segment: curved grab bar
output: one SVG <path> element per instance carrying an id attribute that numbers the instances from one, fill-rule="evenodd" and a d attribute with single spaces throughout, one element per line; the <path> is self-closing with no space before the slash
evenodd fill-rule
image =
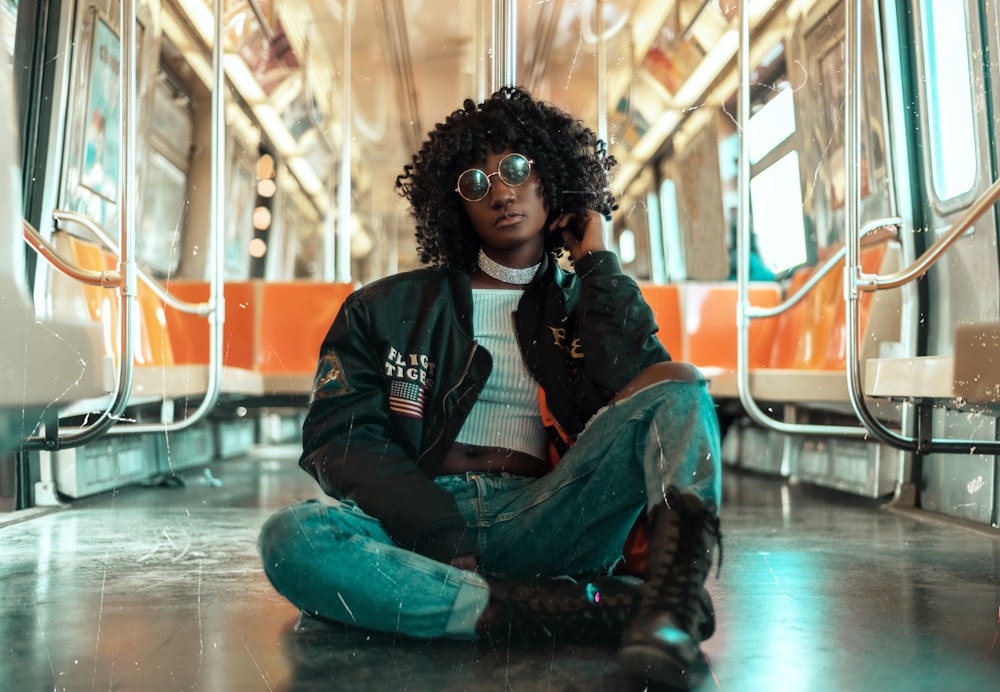
<path id="1" fill-rule="evenodd" d="M 174 296 L 156 279 L 144 271 L 141 267 L 136 267 L 137 277 L 152 290 L 156 296 L 172 307 L 183 312 L 204 316 L 209 314 L 216 309 L 210 302 L 194 303 L 184 301 Z M 58 222 L 69 222 L 78 224 L 88 229 L 110 250 L 117 254 L 121 253 L 118 246 L 99 224 L 89 217 L 81 213 L 67 210 L 56 209 L 52 211 L 53 218 Z M 117 272 L 107 272 L 112 273 L 117 275 Z"/>
<path id="2" fill-rule="evenodd" d="M 132 361 L 131 346 L 125 347 L 126 337 L 131 345 L 131 309 L 120 312 L 121 340 L 118 347 L 123 355 L 119 360 L 119 373 L 111 399 L 104 411 L 90 424 L 60 431 L 57 423 L 54 429 L 46 429 L 44 435 L 30 436 L 22 442 L 22 448 L 28 450 L 40 449 L 53 450 L 81 445 L 108 430 L 127 406 L 129 393 L 121 384 L 128 381 L 130 390 L 134 365 Z M 86 284 L 117 290 L 122 297 L 126 292 L 126 280 L 119 272 L 111 270 L 92 270 L 80 267 L 62 256 L 27 220 L 22 220 L 24 240 L 55 268 L 71 278 Z M 128 359 L 124 357 L 127 350 Z"/>
<path id="3" fill-rule="evenodd" d="M 791 423 L 775 419 L 760 408 L 751 391 L 749 364 L 749 319 L 775 315 L 793 306 L 835 265 L 844 252 L 843 248 L 828 259 L 817 273 L 794 296 L 772 309 L 753 308 L 749 304 L 749 279 L 748 274 L 750 237 L 749 226 L 749 150 L 747 137 L 739 137 L 738 175 L 737 292 L 737 390 L 740 402 L 751 419 L 765 428 L 788 434 L 835 434 L 847 437 L 864 437 L 868 430 L 860 426 Z M 750 17 L 748 0 L 741 0 L 738 12 L 739 34 L 738 61 L 740 78 L 738 94 L 738 131 L 745 134 L 748 130 L 750 85 L 749 30 Z"/>
<path id="4" fill-rule="evenodd" d="M 905 435 L 888 428 L 872 413 L 865 402 L 861 379 L 859 349 L 858 301 L 860 293 L 898 287 L 923 275 L 962 234 L 1000 199 L 1000 181 L 995 181 L 968 210 L 907 269 L 886 276 L 862 275 L 860 267 L 860 234 L 856 231 L 860 224 L 861 181 L 857 167 L 851 165 L 852 160 L 860 160 L 861 153 L 860 124 L 860 97 L 862 69 L 862 59 L 860 42 L 861 20 L 860 0 L 847 3 L 846 14 L 848 40 L 853 37 L 853 44 L 849 43 L 845 65 L 847 85 L 845 159 L 847 174 L 846 205 L 848 252 L 845 274 L 845 291 L 847 299 L 847 348 L 848 388 L 851 402 L 856 414 L 869 433 L 882 442 L 904 451 L 925 454 L 931 453 L 1000 454 L 1000 441 L 982 440 L 964 440 Z"/>
<path id="5" fill-rule="evenodd" d="M 766 308 L 749 305 L 745 308 L 746 316 L 751 319 L 770 317 L 776 316 L 788 310 L 802 300 L 817 283 L 828 274 L 845 255 L 847 249 L 845 244 L 839 248 L 813 272 L 809 279 L 791 296 L 776 306 Z M 900 225 L 903 221 L 897 217 L 892 217 L 877 220 L 869 223 L 861 231 L 861 236 L 881 228 Z M 747 258 L 743 257 L 739 259 L 742 267 L 746 265 Z"/>
<path id="6" fill-rule="evenodd" d="M 132 387 L 133 371 L 133 298 L 136 292 L 134 248 L 136 168 L 135 161 L 137 84 L 136 65 L 137 46 L 135 38 L 136 0 L 120 0 L 121 76 L 119 94 L 119 107 L 121 115 L 121 141 L 119 150 L 120 230 L 122 242 L 121 261 L 122 283 L 118 286 L 121 306 L 120 313 L 119 375 L 112 400 L 106 409 L 91 423 L 68 429 L 58 429 L 58 419 L 54 429 L 46 429 L 43 435 L 30 437 L 23 441 L 22 450 L 41 449 L 50 450 L 79 446 L 110 430 L 127 406 Z"/>
<path id="7" fill-rule="evenodd" d="M 224 104 L 225 86 L 223 68 L 224 38 L 223 3 L 215 2 L 213 8 L 214 21 L 213 56 L 213 77 L 211 111 L 212 124 L 211 131 L 211 218 L 210 251 L 213 263 L 210 274 L 210 290 L 209 305 L 214 307 L 207 312 L 210 328 L 210 348 L 207 380 L 207 391 L 196 409 L 179 421 L 155 423 L 136 423 L 110 429 L 110 434 L 127 434 L 173 432 L 186 428 L 203 419 L 216 404 L 221 390 L 222 359 L 223 355 L 222 332 L 225 316 L 225 303 L 223 293 L 223 282 L 225 263 L 222 239 L 225 226 L 223 195 L 225 181 L 224 160 L 225 127 Z"/>
<path id="8" fill-rule="evenodd" d="M 604 28 L 601 3 L 599 1 L 596 8 L 587 3 L 583 6 L 580 25 L 581 37 L 586 44 L 594 46 L 603 41 L 613 38 L 628 24 L 632 17 L 633 10 L 624 13 L 612 27 Z M 703 6 L 691 21 L 691 25 L 695 22 L 705 6 Z M 596 21 L 597 27 L 591 29 L 591 24 Z M 710 0 L 704 0 L 706 6 Z M 598 15 L 596 20 L 593 15 Z"/>
<path id="9" fill-rule="evenodd" d="M 22 218 L 23 228 L 23 235 L 25 242 L 58 271 L 71 278 L 85 284 L 107 288 L 119 288 L 123 283 L 122 274 L 114 270 L 93 270 L 81 267 L 65 257 L 53 246 L 26 220 Z"/>
<path id="10" fill-rule="evenodd" d="M 810 277 L 794 294 L 775 306 L 769 307 L 759 307 L 748 305 L 745 309 L 746 316 L 751 319 L 770 317 L 776 316 L 787 311 L 801 301 L 812 289 L 821 280 L 825 277 L 844 256 L 846 249 L 842 247 L 835 252 L 821 265 L 816 269 Z M 740 257 L 740 264 L 737 268 L 738 272 L 746 262 L 746 258 Z"/>
<path id="11" fill-rule="evenodd" d="M 981 217 L 1000 200 L 1000 180 L 997 180 L 981 195 L 951 227 L 946 233 L 941 236 L 916 259 L 913 264 L 903 270 L 888 275 L 872 275 L 858 274 L 854 285 L 858 290 L 868 292 L 893 288 L 903 285 L 920 277 Z"/>
<path id="12" fill-rule="evenodd" d="M 79 427 L 46 432 L 45 436 L 33 436 L 23 442 L 23 449 L 56 449 L 84 444 L 102 434 L 132 434 L 150 432 L 172 432 L 188 427 L 205 417 L 216 404 L 221 387 L 222 333 L 225 312 L 222 284 L 224 265 L 221 239 L 225 221 L 222 200 L 224 185 L 223 155 L 219 151 L 224 141 L 224 127 L 222 61 L 224 31 L 221 2 L 215 4 L 215 35 L 213 45 L 212 132 L 212 214 L 213 232 L 210 240 L 214 263 L 211 273 L 210 299 L 207 305 L 185 303 L 157 290 L 156 282 L 148 277 L 150 286 L 159 297 L 180 310 L 206 315 L 210 324 L 210 348 L 207 392 L 196 410 L 182 420 L 155 424 L 134 424 L 112 428 L 127 406 L 133 380 L 133 313 L 138 271 L 134 259 L 135 179 L 135 114 L 132 104 L 136 103 L 135 0 L 121 0 L 122 89 L 120 106 L 122 114 L 122 145 L 120 153 L 122 220 L 120 258 L 124 273 L 120 294 L 121 310 L 120 372 L 112 402 L 93 423 Z M 115 246 L 96 222 L 83 215 L 55 209 L 54 218 L 74 221 L 88 228 L 111 247 Z"/>

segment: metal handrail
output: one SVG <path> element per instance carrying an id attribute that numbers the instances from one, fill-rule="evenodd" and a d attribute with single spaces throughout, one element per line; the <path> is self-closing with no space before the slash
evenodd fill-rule
<path id="1" fill-rule="evenodd" d="M 172 296 L 137 267 L 134 257 L 135 199 L 135 114 L 132 104 L 136 103 L 135 0 L 121 0 L 122 89 L 120 106 L 122 115 L 122 145 L 120 153 L 121 245 L 120 250 L 95 221 L 84 215 L 64 210 L 53 210 L 54 219 L 75 222 L 89 229 L 108 246 L 119 253 L 122 272 L 120 299 L 121 332 L 119 373 L 113 400 L 93 423 L 78 427 L 46 432 L 45 436 L 36 436 L 26 439 L 22 448 L 51 450 L 84 444 L 101 434 L 134 434 L 150 432 L 173 432 L 190 426 L 204 418 L 216 404 L 221 389 L 222 333 L 225 311 L 223 292 L 224 260 L 221 240 L 225 222 L 222 195 L 224 189 L 223 146 L 225 125 L 223 105 L 225 89 L 222 64 L 224 35 L 221 3 L 216 3 L 214 15 L 212 114 L 212 229 L 210 248 L 214 262 L 210 275 L 210 295 L 208 303 L 187 303 Z M 210 328 L 210 347 L 206 393 L 198 407 L 186 417 L 178 421 L 112 427 L 126 409 L 131 391 L 134 367 L 133 346 L 133 312 L 137 277 L 141 277 L 161 299 L 179 310 L 208 317 Z M 35 247 L 35 237 L 29 232 L 25 238 Z"/>
<path id="2" fill-rule="evenodd" d="M 158 280 L 151 276 L 140 267 L 136 267 L 136 273 L 139 279 L 152 290 L 154 294 L 168 305 L 182 312 L 202 316 L 207 316 L 216 309 L 210 302 L 194 303 L 182 300 L 171 294 Z M 57 209 L 52 211 L 53 218 L 58 222 L 69 222 L 78 224 L 88 229 L 110 250 L 116 254 L 121 254 L 118 246 L 99 224 L 89 217 L 78 212 Z M 102 272 L 116 275 L 118 272 Z"/>
<path id="3" fill-rule="evenodd" d="M 959 239 L 972 227 L 974 223 L 993 207 L 1000 199 L 1000 180 L 997 180 L 980 196 L 952 226 L 929 247 L 908 268 L 886 275 L 870 275 L 858 273 L 855 283 L 857 290 L 870 292 L 898 287 L 919 278 Z"/>
<path id="4" fill-rule="evenodd" d="M 62 273 L 83 283 L 109 288 L 121 288 L 124 284 L 123 276 L 118 272 L 113 270 L 98 271 L 80 267 L 65 257 L 25 220 L 23 224 L 25 241 Z M 217 322 L 213 317 L 217 307 L 211 302 L 194 303 L 181 300 L 171 294 L 155 279 L 136 266 L 135 274 L 166 304 L 185 313 L 209 317 L 213 325 Z M 120 256 L 122 252 L 114 241 L 95 220 L 82 213 L 56 209 L 51 213 L 56 222 L 68 222 L 75 223 L 89 230 L 110 250 Z M 219 369 L 218 360 L 210 357 L 206 398 L 218 396 L 212 392 L 212 387 L 221 388 L 221 380 L 214 376 L 214 370 Z M 106 432 L 114 434 L 149 432 L 149 426 L 136 424 L 127 426 L 109 428 Z M 190 425 L 197 421 L 193 413 L 177 423 L 162 423 L 151 426 L 157 431 L 176 424 Z M 210 332 L 210 341 L 220 338 L 213 328 Z M 53 447 L 46 444 L 47 448 L 59 448 L 67 445 L 61 440 Z M 126 354 L 122 348 L 122 360 L 132 357 L 131 350 Z M 116 382 L 115 398 L 123 390 Z"/>
<path id="5" fill-rule="evenodd" d="M 749 304 L 749 281 L 748 272 L 750 239 L 749 198 L 749 150 L 747 136 L 750 105 L 749 13 L 748 0 L 740 0 L 739 17 L 739 43 L 738 56 L 740 79 L 738 99 L 738 131 L 745 134 L 739 138 L 740 150 L 738 161 L 737 282 L 737 392 L 743 408 L 752 420 L 763 427 L 787 434 L 833 434 L 849 437 L 863 437 L 868 433 L 864 427 L 815 424 L 791 423 L 775 419 L 761 409 L 751 391 L 749 361 L 749 319 L 772 316 L 792 307 L 837 263 L 844 252 L 843 248 L 826 261 L 813 277 L 794 295 L 776 308 L 767 309 L 761 308 L 753 309 Z"/>
<path id="6" fill-rule="evenodd" d="M 858 169 L 850 164 L 852 160 L 859 160 L 861 153 L 860 128 L 860 98 L 862 67 L 861 42 L 861 14 L 859 1 L 847 3 L 847 33 L 855 38 L 853 45 L 849 43 L 845 68 L 848 87 L 846 101 L 846 133 L 845 152 L 847 175 L 846 204 L 848 251 L 845 273 L 845 290 L 847 298 L 847 347 L 848 389 L 853 408 L 867 431 L 880 441 L 904 451 L 925 454 L 933 453 L 1000 454 L 1000 440 L 967 440 L 911 436 L 889 429 L 870 411 L 864 398 L 860 371 L 858 309 L 860 293 L 897 287 L 922 276 L 967 229 L 1000 200 L 1000 181 L 994 182 L 967 211 L 910 266 L 903 270 L 886 276 L 862 274 L 860 263 L 860 235 L 856 231 L 860 224 L 861 183 Z"/>
<path id="7" fill-rule="evenodd" d="M 119 375 L 112 400 L 104 411 L 90 423 L 73 428 L 59 429 L 57 423 L 52 430 L 47 425 L 43 435 L 29 437 L 21 443 L 24 450 L 41 449 L 50 450 L 79 446 L 110 430 L 125 410 L 132 387 L 133 369 L 133 315 L 136 284 L 134 245 L 135 209 L 135 165 L 136 121 L 134 106 L 137 102 L 136 47 L 135 33 L 136 0 L 120 0 L 121 74 L 119 101 L 121 120 L 119 163 L 120 234 L 122 241 L 120 264 L 121 283 L 118 287 L 121 306 L 119 313 L 120 323 Z"/>
<path id="8" fill-rule="evenodd" d="M 115 388 L 107 407 L 91 424 L 71 429 L 69 435 L 64 428 L 61 432 L 57 424 L 52 430 L 47 426 L 43 435 L 30 436 L 22 442 L 22 449 L 29 450 L 39 449 L 52 450 L 82 445 L 100 434 L 109 430 L 127 406 L 129 392 L 121 386 L 122 382 L 131 382 L 133 367 L 131 349 L 128 349 L 128 362 L 122 357 L 119 363 L 119 375 L 115 382 Z M 23 236 L 28 245 L 60 272 L 71 278 L 86 284 L 111 289 L 118 289 L 120 294 L 125 294 L 125 280 L 120 272 L 112 270 L 93 270 L 81 267 L 66 258 L 53 246 L 26 220 L 22 219 L 23 227 Z M 123 352 L 122 345 L 130 332 L 126 332 L 126 321 L 131 324 L 131 311 L 122 310 L 120 314 L 121 324 L 121 339 L 118 352 Z"/>
<path id="9" fill-rule="evenodd" d="M 75 262 L 66 258 L 53 246 L 26 220 L 22 219 L 24 241 L 53 267 L 68 277 L 83 283 L 104 288 L 119 288 L 124 282 L 121 274 L 114 270 L 94 270 L 78 266 Z"/>
<path id="10" fill-rule="evenodd" d="M 753 319 L 777 316 L 787 311 L 801 301 L 845 256 L 847 248 L 844 244 L 831 255 L 813 272 L 808 280 L 791 296 L 775 306 L 769 307 L 762 307 L 747 305 L 745 309 L 747 318 Z M 903 221 L 895 217 L 876 220 L 869 223 L 861 230 L 861 236 L 878 229 L 890 226 L 897 226 Z M 746 266 L 746 258 L 740 258 L 741 266 Z"/>
<path id="11" fill-rule="evenodd" d="M 223 288 L 225 261 L 222 241 L 225 225 L 223 194 L 225 182 L 224 159 L 225 126 L 224 105 L 225 84 L 223 68 L 224 38 L 223 3 L 215 2 L 213 9 L 214 20 L 213 61 L 211 152 L 211 228 L 209 252 L 213 262 L 210 271 L 210 293 L 208 305 L 213 306 L 207 313 L 210 329 L 207 391 L 196 409 L 181 420 L 151 424 L 134 423 L 120 428 L 112 428 L 109 433 L 126 434 L 173 432 L 184 429 L 203 419 L 217 403 L 221 388 L 223 348 L 222 339 L 225 311 Z"/>

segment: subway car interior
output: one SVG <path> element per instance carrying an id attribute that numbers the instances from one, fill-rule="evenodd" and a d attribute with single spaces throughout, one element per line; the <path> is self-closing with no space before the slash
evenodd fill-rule
<path id="1" fill-rule="evenodd" d="M 327 496 L 298 463 L 321 342 L 347 296 L 373 280 L 421 266 L 412 223 L 395 182 L 434 126 L 469 98 L 480 101 L 501 86 L 519 85 L 591 126 L 617 161 L 610 182 L 619 205 L 604 234 L 655 315 L 659 337 L 674 360 L 692 363 L 707 377 L 722 432 L 722 552 L 705 585 L 715 601 L 716 632 L 702 644 L 702 690 L 986 690 L 1000 687 L 1000 47 L 1000 0 L 353 0 L 0 0 L 0 190 L 5 250 L 0 259 L 0 687 L 11 690 L 660 690 L 620 669 L 614 649 L 593 643 L 413 639 L 307 618 L 273 589 L 262 567 L 256 540 L 265 520 L 286 504 Z"/>

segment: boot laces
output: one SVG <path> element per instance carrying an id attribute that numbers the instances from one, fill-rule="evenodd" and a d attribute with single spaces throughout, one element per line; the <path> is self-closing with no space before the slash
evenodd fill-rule
<path id="1" fill-rule="evenodd" d="M 620 582 L 600 579 L 582 582 L 564 579 L 545 582 L 529 582 L 513 583 L 498 579 L 491 582 L 494 596 L 511 618 L 531 622 L 546 629 L 550 635 L 576 637 L 594 636 L 598 632 L 604 632 L 613 637 L 618 637 L 637 605 L 636 587 Z"/>
<path id="2" fill-rule="evenodd" d="M 704 579 L 711 570 L 712 548 L 718 547 L 719 553 L 717 576 L 721 573 L 721 566 L 723 557 L 722 538 L 718 517 L 710 510 L 703 508 L 691 508 L 685 504 L 678 492 L 669 499 L 670 512 L 667 517 L 668 526 L 664 527 L 666 539 L 655 558 L 660 562 L 655 566 L 649 565 L 649 574 L 659 576 L 646 582 L 646 588 L 657 603 L 668 608 L 685 627 L 689 627 L 701 617 L 705 609 L 710 608 L 708 596 L 704 589 Z"/>

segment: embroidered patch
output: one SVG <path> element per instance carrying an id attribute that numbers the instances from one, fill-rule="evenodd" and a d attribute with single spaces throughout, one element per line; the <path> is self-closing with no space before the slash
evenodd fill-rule
<path id="1" fill-rule="evenodd" d="M 322 357 L 319 363 L 312 393 L 312 400 L 346 395 L 355 391 L 348 381 L 336 352 L 331 351 Z"/>

